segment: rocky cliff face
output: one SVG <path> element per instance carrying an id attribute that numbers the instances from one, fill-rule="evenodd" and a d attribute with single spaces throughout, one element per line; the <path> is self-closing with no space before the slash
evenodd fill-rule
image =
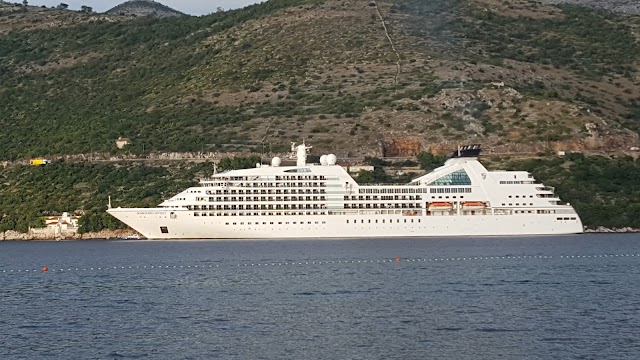
<path id="1" fill-rule="evenodd" d="M 131 0 L 117 6 L 105 12 L 111 14 L 135 16 L 170 17 L 187 16 L 187 15 L 162 4 L 151 0 Z"/>
<path id="2" fill-rule="evenodd" d="M 542 3 L 553 4 L 570 4 L 587 6 L 604 9 L 621 13 L 636 15 L 640 15 L 640 3 L 636 0 L 542 0 Z"/>

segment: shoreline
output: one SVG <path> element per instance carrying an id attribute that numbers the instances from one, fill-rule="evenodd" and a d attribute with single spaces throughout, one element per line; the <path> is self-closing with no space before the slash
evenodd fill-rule
<path id="1" fill-rule="evenodd" d="M 600 226 L 600 227 L 593 229 L 588 229 L 588 228 L 584 230 L 584 233 L 640 233 L 640 229 L 636 228 L 627 227 L 619 228 L 608 228 Z"/>
<path id="2" fill-rule="evenodd" d="M 9 230 L 10 231 L 0 232 L 0 241 L 50 241 L 73 240 L 115 240 L 139 236 L 139 234 L 133 230 L 103 230 L 99 232 L 93 232 L 81 234 L 76 232 L 65 232 L 57 234 L 54 237 L 49 234 L 25 233 Z"/>
<path id="3" fill-rule="evenodd" d="M 77 233 L 72 233 L 60 234 L 54 238 L 37 234 L 22 233 L 12 230 L 0 233 L 0 242 L 5 241 L 60 241 L 65 240 L 69 241 L 96 240 L 118 240 L 122 239 L 135 240 L 146 240 L 143 238 L 135 238 L 140 235 L 133 230 L 103 230 L 99 232 L 94 232 L 81 234 Z M 601 234 L 605 233 L 616 234 L 625 234 L 640 233 L 640 229 L 628 227 L 622 228 L 609 228 L 599 227 L 595 229 L 585 229 L 583 234 Z"/>

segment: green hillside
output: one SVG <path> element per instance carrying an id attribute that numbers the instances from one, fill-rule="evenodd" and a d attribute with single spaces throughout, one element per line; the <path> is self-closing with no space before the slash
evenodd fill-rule
<path id="1" fill-rule="evenodd" d="M 489 0 L 457 1 L 388 0 L 373 2 L 345 2 L 330 0 L 273 0 L 243 9 L 205 16 L 163 19 L 122 17 L 27 7 L 21 11 L 0 10 L 0 124 L 4 133 L 0 146 L 0 160 L 113 150 L 114 140 L 120 136 L 134 138 L 134 151 L 179 151 L 252 149 L 264 139 L 277 148 L 304 137 L 327 149 L 361 154 L 379 151 L 381 144 L 412 138 L 424 149 L 470 138 L 488 145 L 507 148 L 516 142 L 534 151 L 543 146 L 577 149 L 625 149 L 637 143 L 640 113 L 638 99 L 639 18 L 568 6 L 558 7 L 520 0 L 507 3 Z M 389 39 L 385 33 L 378 12 L 384 17 Z M 402 70 L 396 82 L 398 58 Z M 498 89 L 491 82 L 505 83 Z"/>
<path id="2" fill-rule="evenodd" d="M 25 232 L 29 226 L 36 226 L 39 216 L 59 214 L 69 209 L 83 211 L 89 214 L 98 214 L 108 224 L 119 226 L 117 221 L 105 212 L 109 196 L 113 196 L 115 206 L 154 206 L 164 199 L 194 184 L 194 178 L 212 173 L 212 164 L 203 164 L 196 166 L 174 166 L 170 168 L 159 167 L 74 163 L 56 163 L 51 165 L 40 167 L 22 166 L 0 172 L 0 231 L 15 229 Z"/>
<path id="3" fill-rule="evenodd" d="M 65 211 L 83 211 L 95 226 L 92 230 L 98 230 L 102 227 L 118 227 L 124 226 L 105 212 L 110 195 L 114 206 L 134 207 L 141 206 L 154 206 L 188 187 L 197 185 L 197 179 L 213 174 L 213 164 L 174 163 L 169 166 L 144 166 L 137 164 L 112 164 L 66 163 L 62 162 L 42 167 L 22 166 L 14 167 L 0 171 L 0 232 L 10 229 L 26 231 L 29 226 L 37 226 L 39 216 L 59 214 Z M 640 177 L 640 162 L 629 157 L 611 159 L 598 156 L 586 157 L 580 154 L 571 154 L 563 158 L 544 158 L 529 160 L 512 160 L 488 157 L 483 159 L 489 168 L 523 170 L 532 172 L 537 180 L 555 188 L 562 200 L 571 203 L 579 213 L 585 226 L 596 228 L 600 226 L 614 228 L 629 227 L 640 228 L 640 186 L 637 181 Z M 423 166 L 429 169 L 440 165 L 444 158 L 425 155 L 419 157 Z M 222 168 L 244 168 L 256 162 L 256 157 L 245 161 L 222 161 Z M 391 178 L 376 170 L 373 180 L 395 182 L 399 180 Z M 369 174 L 363 174 L 360 182 L 365 182 Z"/>

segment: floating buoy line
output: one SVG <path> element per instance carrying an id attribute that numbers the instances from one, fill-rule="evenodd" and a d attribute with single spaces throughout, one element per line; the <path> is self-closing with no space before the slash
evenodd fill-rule
<path id="1" fill-rule="evenodd" d="M 130 266 L 84 267 L 60 267 L 56 268 L 45 266 L 38 269 L 1 269 L 0 274 L 40 274 L 53 273 L 123 271 L 136 270 L 180 270 L 191 269 L 198 270 L 239 267 L 279 267 L 333 265 L 350 265 L 386 263 L 404 264 L 421 263 L 446 263 L 457 262 L 519 260 L 540 260 L 567 259 L 571 260 L 613 258 L 640 258 L 640 254 L 605 254 L 601 255 L 561 255 L 553 256 L 549 255 L 491 256 L 449 257 L 417 258 L 403 258 L 399 257 L 382 259 L 340 260 L 316 261 L 288 261 L 223 264 L 179 265 L 152 265 Z"/>

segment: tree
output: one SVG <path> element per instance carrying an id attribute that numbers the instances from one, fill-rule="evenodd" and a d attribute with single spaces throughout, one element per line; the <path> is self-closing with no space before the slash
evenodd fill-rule
<path id="1" fill-rule="evenodd" d="M 90 13 L 94 12 L 93 11 L 93 8 L 89 6 L 83 5 L 81 7 L 81 12 Z"/>
<path id="2" fill-rule="evenodd" d="M 22 4 L 24 5 L 22 6 L 26 6 L 24 7 L 28 6 L 28 0 L 23 0 Z"/>
<path id="3" fill-rule="evenodd" d="M 417 157 L 419 162 L 422 169 L 427 170 L 432 170 L 443 165 L 447 158 L 444 156 L 435 155 L 425 152 L 421 152 Z"/>
<path id="4" fill-rule="evenodd" d="M 255 167 L 255 164 L 262 162 L 258 156 L 251 156 L 249 157 L 239 157 L 231 158 L 225 157 L 221 159 L 218 165 L 219 169 L 222 170 L 243 169 Z"/>
<path id="5" fill-rule="evenodd" d="M 65 10 L 68 9 L 69 5 L 64 3 L 60 3 L 56 8 L 57 9 Z"/>
<path id="6" fill-rule="evenodd" d="M 99 231 L 104 228 L 102 222 L 102 217 L 100 214 L 88 212 L 79 219 L 79 233 L 84 234 L 84 233 L 93 232 Z"/>
<path id="7" fill-rule="evenodd" d="M 360 170 L 357 177 L 359 183 L 362 184 L 369 184 L 374 182 L 373 171 L 361 170 Z"/>

